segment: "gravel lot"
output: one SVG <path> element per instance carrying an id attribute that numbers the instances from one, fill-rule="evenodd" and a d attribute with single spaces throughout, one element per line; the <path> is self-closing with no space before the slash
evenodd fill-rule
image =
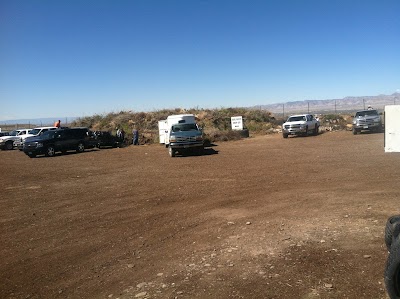
<path id="1" fill-rule="evenodd" d="M 281 135 L 260 136 L 232 142 L 224 142 L 207 149 L 205 155 L 170 158 L 165 148 L 159 145 L 93 150 L 48 158 L 42 157 L 31 159 L 19 151 L 0 151 L 2 193 L 1 197 L 0 298 L 308 298 L 387 298 L 383 282 L 383 272 L 387 255 L 383 233 L 387 217 L 399 212 L 400 190 L 400 154 L 384 154 L 384 134 L 365 134 L 353 136 L 350 132 L 331 132 L 312 137 L 291 137 L 284 140 Z"/>

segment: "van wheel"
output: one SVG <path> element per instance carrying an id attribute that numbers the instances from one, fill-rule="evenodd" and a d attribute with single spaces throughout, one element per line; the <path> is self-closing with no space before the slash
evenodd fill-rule
<path id="1" fill-rule="evenodd" d="M 175 157 L 175 150 L 174 150 L 170 147 L 169 146 L 168 150 L 170 157 Z"/>
<path id="2" fill-rule="evenodd" d="M 353 135 L 356 135 L 357 134 L 357 130 L 353 128 L 352 131 Z"/>
<path id="3" fill-rule="evenodd" d="M 288 138 L 288 134 L 284 133 L 283 134 L 283 138 Z"/>
<path id="4" fill-rule="evenodd" d="M 85 149 L 84 144 L 83 143 L 79 143 L 77 147 L 77 150 L 75 150 L 79 153 L 82 153 Z"/>
<path id="5" fill-rule="evenodd" d="M 48 146 L 50 147 L 47 147 L 45 155 L 49 157 L 53 157 L 55 154 L 55 148 L 52 146 Z"/>
<path id="6" fill-rule="evenodd" d="M 7 150 L 12 150 L 13 148 L 13 141 L 8 141 L 7 143 L 6 141 L 5 148 Z"/>

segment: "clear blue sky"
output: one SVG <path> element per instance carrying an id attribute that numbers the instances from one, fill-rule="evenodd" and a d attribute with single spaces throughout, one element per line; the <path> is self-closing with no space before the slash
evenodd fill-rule
<path id="1" fill-rule="evenodd" d="M 149 111 L 165 108 L 208 108 L 248 106 L 299 100 L 318 100 L 394 93 L 400 89 L 400 0 L 277 0 L 273 1 L 229 0 L 56 0 L 0 0 L 0 120 L 60 116 L 85 116 L 122 110 Z"/>

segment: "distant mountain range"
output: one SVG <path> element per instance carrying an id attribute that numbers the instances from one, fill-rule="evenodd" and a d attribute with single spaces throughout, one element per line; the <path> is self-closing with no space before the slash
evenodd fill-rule
<path id="1" fill-rule="evenodd" d="M 328 113 L 353 112 L 358 110 L 367 109 L 369 105 L 375 109 L 383 110 L 386 105 L 394 105 L 392 104 L 400 105 L 400 93 L 397 92 L 390 95 L 367 96 L 351 97 L 346 97 L 341 99 L 337 99 L 301 101 L 297 101 L 264 105 L 254 106 L 250 108 L 257 108 L 270 111 L 275 114 L 304 113 L 310 112 L 311 113 L 319 113 L 324 114 Z"/>
<path id="2" fill-rule="evenodd" d="M 369 105 L 378 110 L 383 110 L 386 105 L 400 105 L 400 93 L 397 92 L 390 95 L 347 97 L 340 99 L 294 101 L 290 102 L 253 106 L 247 108 L 267 110 L 277 115 L 299 113 L 327 114 L 328 113 L 344 113 L 348 112 L 352 113 L 358 110 L 367 109 Z M 62 125 L 67 125 L 79 117 L 51 117 L 49 118 L 27 119 L 18 119 L 14 120 L 0 121 L 0 125 L 15 125 L 19 124 L 30 125 L 30 127 L 52 125 L 56 120 L 60 119 Z"/>
<path id="3" fill-rule="evenodd" d="M 51 126 L 53 125 L 55 121 L 60 120 L 62 125 L 66 125 L 72 121 L 78 118 L 79 117 L 49 117 L 51 118 L 46 118 L 28 119 L 24 119 L 8 120 L 0 121 L 0 126 L 3 125 L 8 125 L 21 124 L 35 126 Z"/>

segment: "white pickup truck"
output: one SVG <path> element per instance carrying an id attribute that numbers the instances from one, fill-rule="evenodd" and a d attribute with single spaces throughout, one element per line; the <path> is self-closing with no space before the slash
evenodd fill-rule
<path id="1" fill-rule="evenodd" d="M 308 136 L 309 133 L 312 133 L 312 135 L 318 135 L 320 123 L 313 115 L 309 114 L 303 114 L 297 115 L 290 116 L 287 120 L 282 126 L 282 130 L 283 138 L 288 138 L 289 135 L 297 135 Z"/>
<path id="2" fill-rule="evenodd" d="M 14 142 L 18 140 L 20 140 L 20 136 L 23 135 L 27 134 L 29 133 L 31 129 L 19 129 L 12 131 L 8 136 L 4 136 L 0 137 L 0 149 L 8 150 L 12 150 L 14 146 Z"/>

